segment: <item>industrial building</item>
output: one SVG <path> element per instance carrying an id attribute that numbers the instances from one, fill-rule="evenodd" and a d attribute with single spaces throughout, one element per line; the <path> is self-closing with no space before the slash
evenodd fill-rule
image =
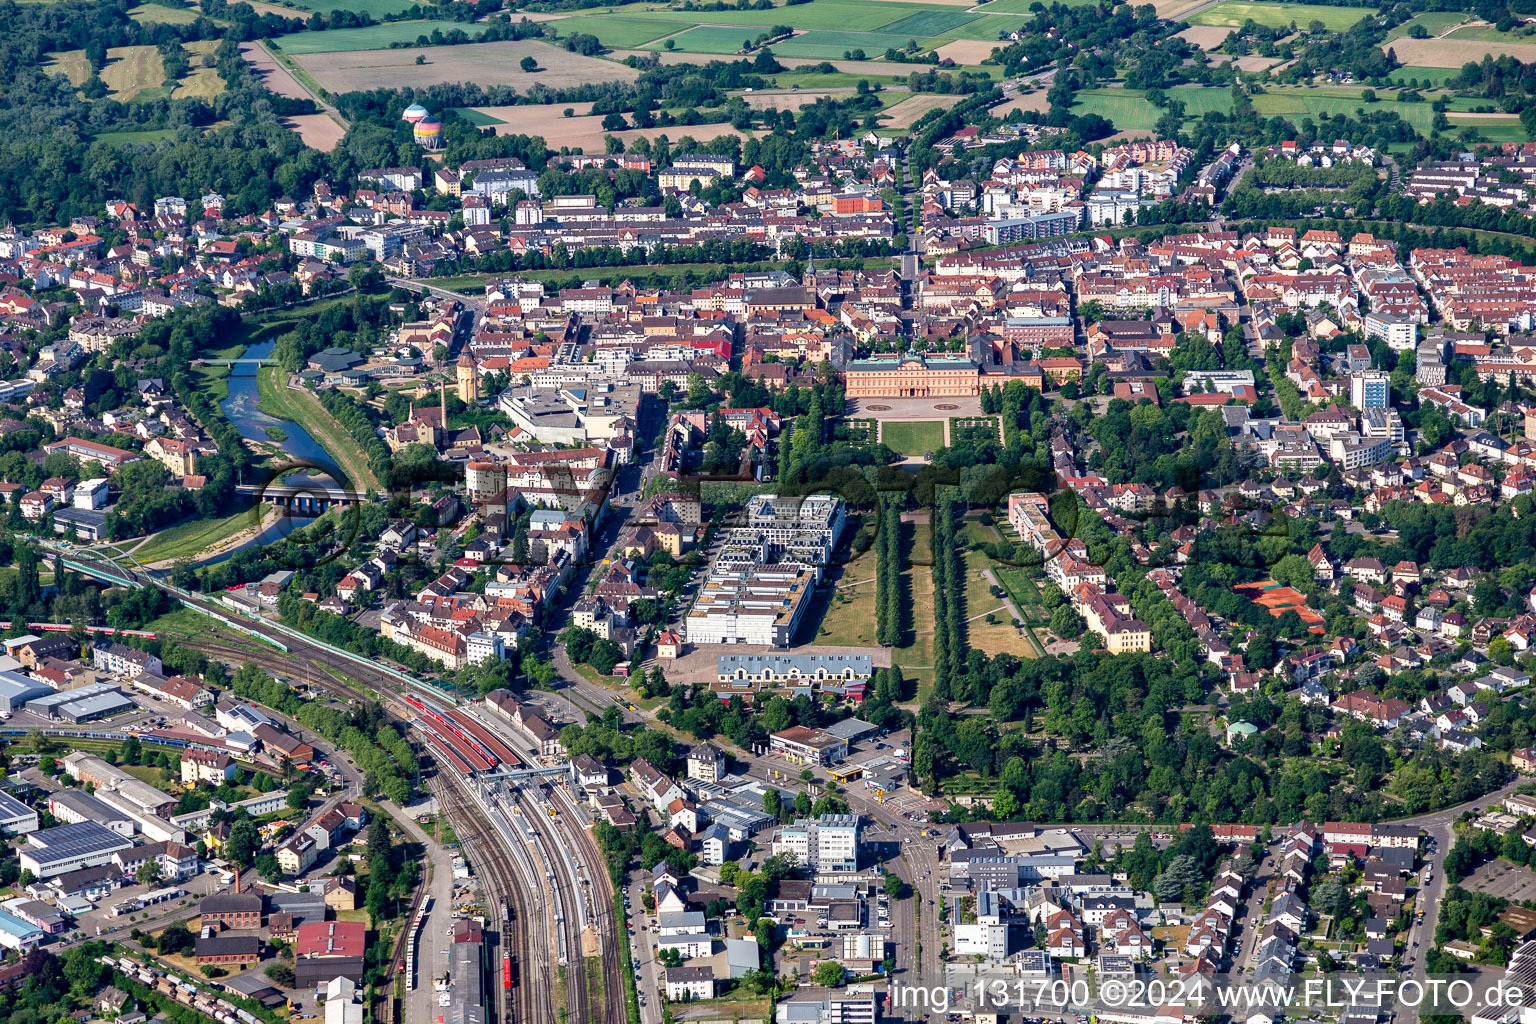
<path id="1" fill-rule="evenodd" d="M 45 879 L 82 868 L 103 866 L 111 862 L 113 854 L 132 847 L 133 842 L 94 822 L 85 821 L 33 832 L 28 837 L 28 845 L 17 850 L 21 870 L 31 870 L 38 879 Z"/>
<path id="2" fill-rule="evenodd" d="M 39 829 L 39 818 L 36 810 L 30 807 L 7 792 L 0 791 L 0 832 L 12 835 L 31 833 Z"/>
<path id="3" fill-rule="evenodd" d="M 94 822 L 125 838 L 131 838 L 138 830 L 137 824 L 129 813 L 110 806 L 95 796 L 76 789 L 62 789 L 49 796 L 47 806 L 50 813 L 59 821 L 65 823 Z"/>
<path id="4" fill-rule="evenodd" d="M 13 671 L 0 671 L 0 711 L 13 714 L 24 709 L 28 702 L 55 693 L 54 688 L 37 680 Z"/>
<path id="5" fill-rule="evenodd" d="M 50 693 L 26 701 L 25 710 L 41 717 L 75 723 L 100 719 L 135 709 L 137 705 L 114 685 L 107 683 L 94 683 L 71 690 Z"/>
<path id="6" fill-rule="evenodd" d="M 177 802 L 170 795 L 142 781 L 99 757 L 78 751 L 65 756 L 63 763 L 66 773 L 80 781 L 94 784 L 98 791 L 105 790 L 119 794 L 147 813 L 158 815 L 166 814 Z"/>
<path id="7" fill-rule="evenodd" d="M 310 988 L 342 976 L 360 984 L 364 974 L 365 925 L 361 922 L 329 922 L 318 920 L 302 923 L 297 930 L 294 945 L 296 975 L 299 988 Z"/>
<path id="8" fill-rule="evenodd" d="M 8 911 L 0 910 L 0 945 L 8 949 L 23 951 L 28 950 L 44 942 L 47 936 L 43 929 Z"/>
<path id="9" fill-rule="evenodd" d="M 453 923 L 451 936 L 450 975 L 452 997 L 441 1019 L 442 1024 L 485 1024 L 487 995 L 484 987 L 483 939 L 480 924 L 469 920 L 458 920 Z"/>

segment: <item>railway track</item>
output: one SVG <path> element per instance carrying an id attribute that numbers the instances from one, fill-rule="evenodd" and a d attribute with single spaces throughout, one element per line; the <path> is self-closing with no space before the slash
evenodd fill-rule
<path id="1" fill-rule="evenodd" d="M 627 997 L 620 944 L 625 941 L 624 929 L 616 919 L 605 859 L 590 831 L 571 822 L 566 827 L 567 832 L 574 834 L 577 846 L 583 851 L 579 858 L 589 869 L 588 902 L 593 924 L 600 941 L 604 996 L 601 1021 L 615 1023 L 627 1020 L 628 1012 Z M 575 813 L 574 800 L 564 788 L 553 787 L 555 801 L 563 801 L 567 806 L 563 813 Z"/>
<path id="2" fill-rule="evenodd" d="M 431 783 L 486 888 L 487 910 L 499 940 L 491 963 L 496 966 L 489 984 L 501 994 L 493 999 L 499 1024 L 618 1024 L 627 1020 L 626 994 L 619 943 L 625 939 L 614 917 L 603 858 L 589 832 L 564 818 L 557 828 L 537 801 L 522 792 L 523 811 L 544 833 L 558 836 L 591 878 L 589 886 L 556 851 L 545 850 L 550 887 L 565 910 L 561 926 L 567 958 L 565 973 L 568 1007 L 556 1009 L 553 987 L 540 982 L 555 975 L 556 957 L 550 935 L 534 935 L 527 909 L 538 904 L 505 847 L 504 834 L 486 820 L 458 774 L 440 769 Z M 396 680 L 317 647 L 283 653 L 212 634 L 182 640 L 208 655 L 237 665 L 250 661 L 274 675 L 290 678 L 307 662 L 316 668 L 308 683 L 347 702 L 380 700 L 391 716 L 407 724 L 419 716 L 396 689 Z M 598 938 L 603 990 L 602 1005 L 592 1006 L 581 923 L 574 911 L 579 899 Z M 516 985 L 507 991 L 502 976 L 502 956 L 513 956 Z M 496 921 L 501 904 L 513 909 L 510 921 Z M 339 682 L 338 677 L 351 680 L 358 685 Z M 427 749 L 441 765 L 435 750 Z"/>
<path id="3" fill-rule="evenodd" d="M 558 1023 L 550 987 L 540 983 L 545 975 L 538 968 L 526 908 L 533 905 L 499 831 L 486 822 L 480 810 L 464 788 L 464 783 L 450 772 L 439 772 L 430 783 L 446 818 L 453 823 L 462 850 L 471 861 L 481 882 L 489 921 L 493 922 L 497 939 L 490 961 L 494 966 L 490 983 L 498 994 L 494 1000 L 498 1024 Z M 516 985 L 506 989 L 502 973 L 503 956 L 513 956 Z M 508 921 L 498 911 L 503 906 L 514 908 Z"/>
<path id="4" fill-rule="evenodd" d="M 562 933 L 566 962 L 563 966 L 567 993 L 568 1019 L 572 1024 L 584 1024 L 592 1020 L 584 951 L 582 916 L 577 909 L 591 902 L 581 890 L 580 879 L 574 875 L 564 853 L 550 849 L 547 843 L 540 849 L 551 875 L 550 883 L 555 892 L 560 912 L 557 926 Z M 568 842 L 565 827 L 555 825 L 540 799 L 535 799 L 528 789 L 519 789 L 517 798 L 524 813 L 541 822 L 540 828 L 542 837 L 557 836 L 560 843 Z"/>

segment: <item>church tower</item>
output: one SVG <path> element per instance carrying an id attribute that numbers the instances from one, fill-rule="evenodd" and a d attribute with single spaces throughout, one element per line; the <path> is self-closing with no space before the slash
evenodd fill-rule
<path id="1" fill-rule="evenodd" d="M 476 361 L 467 348 L 458 359 L 456 368 L 457 392 L 458 398 L 467 405 L 474 405 L 478 397 L 478 390 L 479 378 Z"/>

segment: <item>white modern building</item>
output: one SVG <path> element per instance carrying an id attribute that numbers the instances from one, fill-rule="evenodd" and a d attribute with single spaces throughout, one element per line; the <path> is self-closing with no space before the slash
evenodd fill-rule
<path id="1" fill-rule="evenodd" d="M 860 820 L 856 814 L 828 814 L 815 818 L 798 818 L 794 824 L 781 827 L 773 837 L 771 854 L 793 854 L 799 864 L 809 867 L 817 875 L 857 872 L 860 837 Z"/>

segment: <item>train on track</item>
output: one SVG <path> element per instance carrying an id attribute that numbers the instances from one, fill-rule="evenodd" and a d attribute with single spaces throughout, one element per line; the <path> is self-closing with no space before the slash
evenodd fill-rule
<path id="1" fill-rule="evenodd" d="M 157 634 L 152 631 L 134 630 L 98 625 L 77 625 L 65 623 L 28 622 L 27 629 L 45 632 L 69 632 L 77 628 L 91 635 L 127 636 L 151 639 L 157 639 Z M 14 623 L 8 621 L 0 621 L 0 628 L 10 629 Z"/>
<path id="2" fill-rule="evenodd" d="M 516 984 L 515 959 L 509 954 L 503 957 L 504 989 L 512 989 Z"/>

